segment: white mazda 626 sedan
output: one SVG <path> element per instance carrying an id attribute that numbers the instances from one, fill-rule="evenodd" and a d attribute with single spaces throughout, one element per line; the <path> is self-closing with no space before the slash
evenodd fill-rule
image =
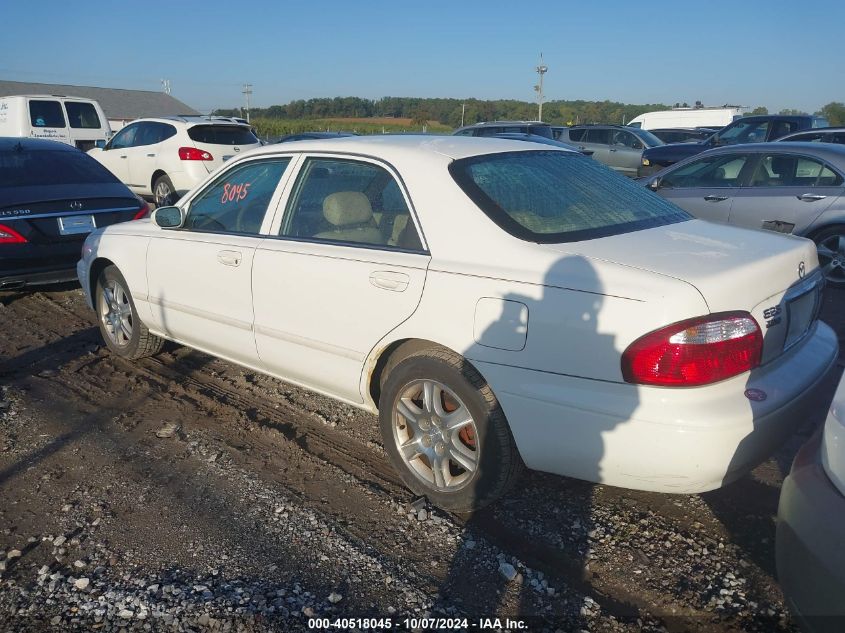
<path id="1" fill-rule="evenodd" d="M 387 136 L 298 142 L 260 148 L 229 161 L 174 206 L 157 209 L 151 219 L 97 229 L 86 241 L 77 273 L 110 350 L 129 359 L 156 353 L 166 338 L 378 413 L 385 450 L 407 486 L 442 507 L 459 511 L 479 507 L 505 493 L 523 467 L 634 489 L 683 493 L 711 490 L 735 479 L 769 456 L 800 421 L 837 356 L 837 340 L 830 328 L 817 320 L 822 286 L 814 244 L 806 239 L 701 222 L 654 194 L 579 153 L 524 142 L 487 138 Z"/>

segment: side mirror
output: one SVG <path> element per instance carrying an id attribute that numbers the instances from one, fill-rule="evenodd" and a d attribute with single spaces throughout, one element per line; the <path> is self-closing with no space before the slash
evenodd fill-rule
<path id="1" fill-rule="evenodd" d="M 181 208 L 174 206 L 165 206 L 154 209 L 152 216 L 153 221 L 160 227 L 166 229 L 173 229 L 182 227 L 185 217 Z"/>
<path id="2" fill-rule="evenodd" d="M 660 189 L 661 181 L 662 180 L 658 177 L 654 177 L 656 178 L 653 178 L 648 182 L 647 187 L 653 191 L 656 191 Z"/>
<path id="3" fill-rule="evenodd" d="M 632 149 L 637 150 L 642 150 L 643 148 L 643 144 L 639 142 L 635 142 L 632 146 Z"/>

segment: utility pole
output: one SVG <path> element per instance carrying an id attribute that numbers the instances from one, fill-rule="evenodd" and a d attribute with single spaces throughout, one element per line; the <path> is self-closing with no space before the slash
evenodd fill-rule
<path id="1" fill-rule="evenodd" d="M 465 126 L 464 125 L 465 107 L 465 103 L 462 103 L 462 108 L 461 123 L 461 127 Z"/>
<path id="2" fill-rule="evenodd" d="M 161 79 L 161 82 L 163 90 L 165 94 L 170 95 L 171 93 L 171 83 L 169 79 Z"/>
<path id="3" fill-rule="evenodd" d="M 250 120 L 250 97 L 252 94 L 252 84 L 244 83 L 242 92 L 245 96 L 246 104 L 246 119 L 248 123 Z"/>
<path id="4" fill-rule="evenodd" d="M 538 94 L 538 101 L 539 105 L 538 110 L 538 121 L 542 121 L 543 97 L 544 99 L 543 90 L 543 75 L 548 71 L 548 67 L 543 62 L 543 56 L 541 52 L 540 57 L 540 64 L 535 68 L 539 76 L 539 83 L 533 87 Z"/>

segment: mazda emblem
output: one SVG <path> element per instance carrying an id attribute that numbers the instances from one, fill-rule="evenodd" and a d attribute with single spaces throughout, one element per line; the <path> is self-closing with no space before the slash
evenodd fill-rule
<path id="1" fill-rule="evenodd" d="M 799 279 L 800 279 L 804 278 L 805 274 L 805 262 L 803 261 L 799 263 L 798 269 L 798 273 Z"/>
<path id="2" fill-rule="evenodd" d="M 70 208 L 74 210 L 79 210 L 83 208 L 83 203 L 80 201 L 75 201 L 70 203 Z"/>
<path id="3" fill-rule="evenodd" d="M 236 146 L 233 146 L 233 150 L 236 152 L 238 152 L 240 148 Z"/>

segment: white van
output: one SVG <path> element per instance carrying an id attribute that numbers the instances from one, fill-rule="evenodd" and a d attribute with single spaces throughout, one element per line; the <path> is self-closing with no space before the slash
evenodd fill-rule
<path id="1" fill-rule="evenodd" d="M 717 129 L 724 127 L 743 115 L 746 108 L 735 106 L 728 107 L 680 108 L 661 111 L 648 112 L 640 115 L 631 120 L 627 125 L 647 130 L 669 128 L 684 128 L 691 129 L 699 127 L 707 127 Z"/>
<path id="2" fill-rule="evenodd" d="M 78 97 L 55 95 L 18 95 L 12 96 L 0 97 L 0 136 L 43 138 L 61 142 L 75 146 L 84 151 L 104 146 L 112 134 L 110 126 L 99 103 L 94 100 Z"/>

